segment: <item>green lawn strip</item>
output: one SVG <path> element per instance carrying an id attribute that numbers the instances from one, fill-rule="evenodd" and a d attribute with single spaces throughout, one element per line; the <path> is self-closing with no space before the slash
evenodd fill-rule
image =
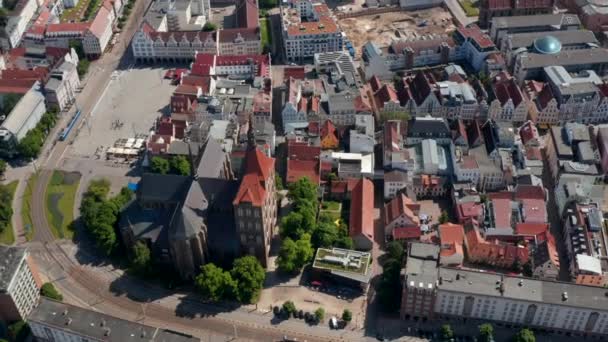
<path id="1" fill-rule="evenodd" d="M 68 9 L 67 9 L 62 13 L 61 18 L 61 22 L 69 22 L 71 21 L 78 22 L 82 21 L 84 14 L 84 12 L 90 1 L 91 0 L 80 0 L 77 5 L 78 6 Z M 80 12 L 82 12 L 82 16 L 81 17 Z"/>
<path id="2" fill-rule="evenodd" d="M 83 14 L 84 20 L 84 21 L 88 21 L 93 19 L 98 11 L 102 4 L 102 0 L 90 0 L 88 5 Z M 86 11 L 89 10 L 90 8 L 90 11 Z"/>
<path id="3" fill-rule="evenodd" d="M 15 239 L 12 223 L 10 221 L 9 224 L 4 231 L 0 233 L 0 244 L 12 245 L 14 243 Z M 11 182 L 6 185 L 10 190 L 11 194 L 11 198 L 13 198 L 17 187 L 19 182 L 20 181 L 16 180 L 12 182 Z M 11 204 L 12 206 L 12 202 L 11 200 Z"/>
<path id="4" fill-rule="evenodd" d="M 261 40 L 262 46 L 267 46 L 265 45 L 271 46 L 272 41 L 271 32 L 270 21 L 266 18 L 264 18 L 260 19 Z"/>
<path id="5" fill-rule="evenodd" d="M 479 15 L 479 10 L 474 3 L 470 0 L 460 0 L 461 7 L 462 7 L 465 13 L 468 17 L 474 17 Z"/>
<path id="6" fill-rule="evenodd" d="M 70 228 L 73 218 L 73 211 L 76 193 L 79 185 L 80 176 L 78 174 L 78 179 L 72 178 L 69 182 L 67 179 L 68 174 L 61 171 L 54 171 L 51 180 L 48 185 L 46 191 L 46 201 L 45 212 L 49 223 L 55 237 L 70 239 L 73 237 L 73 232 Z M 75 174 L 71 174 L 71 177 L 76 177 Z"/>
<path id="7" fill-rule="evenodd" d="M 26 186 L 22 200 L 22 207 L 21 212 L 23 228 L 26 234 L 26 238 L 29 242 L 32 240 L 34 231 L 33 223 L 31 217 L 32 193 L 37 181 L 38 175 L 35 173 L 30 176 L 25 185 Z M 29 226 L 29 230 L 25 228 Z"/>

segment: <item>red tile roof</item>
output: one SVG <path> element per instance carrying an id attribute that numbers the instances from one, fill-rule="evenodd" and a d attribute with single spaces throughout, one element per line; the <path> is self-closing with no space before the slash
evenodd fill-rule
<path id="1" fill-rule="evenodd" d="M 514 199 L 519 200 L 526 199 L 530 199 L 545 200 L 545 192 L 543 187 L 539 186 L 519 184 L 515 187 Z"/>
<path id="2" fill-rule="evenodd" d="M 418 239 L 420 238 L 422 234 L 419 226 L 414 226 L 416 227 L 398 227 L 393 230 L 393 237 L 395 240 L 399 240 Z"/>
<path id="3" fill-rule="evenodd" d="M 505 105 L 511 99 L 515 108 L 524 100 L 524 95 L 519 87 L 516 82 L 515 79 L 505 72 L 500 72 L 494 79 L 493 89 L 497 99 L 500 101 L 501 105 Z"/>
<path id="4" fill-rule="evenodd" d="M 283 77 L 285 80 L 291 78 L 293 78 L 299 80 L 304 80 L 305 78 L 305 67 L 301 66 L 292 66 L 288 67 L 283 68 Z"/>
<path id="5" fill-rule="evenodd" d="M 544 200 L 534 199 L 523 199 L 522 201 L 524 216 L 524 221 L 528 223 L 542 223 L 546 222 L 548 218 L 547 215 L 546 204 Z"/>
<path id="6" fill-rule="evenodd" d="M 358 180 L 358 181 L 351 194 L 351 201 L 349 225 L 349 236 L 354 237 L 363 234 L 371 240 L 373 240 L 374 234 L 374 186 L 371 180 L 365 178 Z"/>
<path id="7" fill-rule="evenodd" d="M 377 76 L 374 75 L 369 81 L 369 83 L 373 92 L 375 92 L 379 90 L 382 86 L 382 84 L 380 80 Z"/>
<path id="8" fill-rule="evenodd" d="M 89 22 L 80 22 L 78 23 L 63 23 L 51 24 L 47 25 L 46 29 L 46 33 L 69 32 L 77 32 L 82 35 L 89 27 Z"/>
<path id="9" fill-rule="evenodd" d="M 511 218 L 512 214 L 511 207 L 511 200 L 505 199 L 494 198 L 492 199 L 494 219 L 495 219 L 495 227 L 500 228 L 506 228 L 511 227 Z"/>
<path id="10" fill-rule="evenodd" d="M 476 42 L 477 45 L 482 49 L 491 48 L 495 46 L 493 42 L 488 35 L 483 32 L 477 25 L 471 25 L 465 28 L 459 28 L 458 31 L 463 37 L 468 38 Z"/>
<path id="11" fill-rule="evenodd" d="M 534 142 L 534 140 L 538 141 L 539 137 L 539 133 L 538 130 L 532 121 L 528 121 L 521 126 L 523 127 L 520 127 L 519 132 L 523 144 L 527 144 L 529 142 Z"/>
<path id="12" fill-rule="evenodd" d="M 93 35 L 94 35 L 98 38 L 101 38 L 107 28 L 111 25 L 110 10 L 105 6 L 101 6 L 98 11 L 90 25 L 89 29 Z"/>
<path id="13" fill-rule="evenodd" d="M 237 205 L 243 202 L 249 202 L 256 206 L 262 206 L 266 198 L 266 192 L 265 181 L 275 181 L 268 179 L 274 170 L 274 159 L 265 155 L 257 148 L 249 148 L 246 153 L 245 160 L 245 173 L 241 181 L 237 194 L 232 204 Z"/>
<path id="14" fill-rule="evenodd" d="M 418 215 L 420 208 L 420 204 L 415 203 L 409 198 L 403 194 L 397 196 L 384 206 L 384 213 L 385 225 L 389 225 L 402 216 L 408 220 L 403 224 L 397 224 L 401 227 L 409 227 L 414 226 L 419 227 L 420 223 Z"/>
<path id="15" fill-rule="evenodd" d="M 13 80 L 36 80 L 44 82 L 48 79 L 49 69 L 46 67 L 36 67 L 33 69 L 17 69 L 15 68 L 3 70 L 1 74 L 1 78 L 8 80 L 8 79 Z"/>
<path id="16" fill-rule="evenodd" d="M 537 236 L 546 233 L 550 226 L 546 223 L 517 223 L 515 229 L 515 234 L 520 235 Z"/>
<path id="17" fill-rule="evenodd" d="M 440 256 L 450 256 L 455 254 L 464 255 L 463 249 L 464 233 L 464 229 L 462 225 L 450 223 L 439 225 L 439 234 L 441 245 L 441 249 Z"/>
<path id="18" fill-rule="evenodd" d="M 478 220 L 482 218 L 483 212 L 483 207 L 481 204 L 472 202 L 462 203 L 457 205 L 457 209 L 456 209 L 459 222 L 463 223 L 466 219 L 472 218 Z"/>
<path id="19" fill-rule="evenodd" d="M 22 80 L 24 79 L 0 79 L 0 94 L 4 94 L 8 93 L 15 94 L 24 94 L 29 91 L 36 81 L 29 79 Z"/>
<path id="20" fill-rule="evenodd" d="M 297 181 L 301 178 L 306 177 L 312 182 L 316 184 L 320 183 L 320 161 L 300 160 L 293 160 L 289 159 L 287 162 L 287 183 L 292 183 Z"/>
<path id="21" fill-rule="evenodd" d="M 529 260 L 530 254 L 528 247 L 494 241 L 486 241 L 475 227 L 471 227 L 465 234 L 465 243 L 467 250 L 467 255 L 470 261 L 476 263 L 480 262 L 501 267 L 512 267 L 517 260 L 520 264 L 524 264 Z"/>

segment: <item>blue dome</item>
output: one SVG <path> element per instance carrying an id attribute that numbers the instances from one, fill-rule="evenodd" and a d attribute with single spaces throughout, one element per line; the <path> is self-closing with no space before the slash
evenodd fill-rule
<path id="1" fill-rule="evenodd" d="M 556 38 L 552 36 L 544 36 L 546 37 L 539 38 L 534 41 L 534 47 L 537 52 L 544 54 L 555 54 L 560 52 L 562 47 L 561 42 Z"/>

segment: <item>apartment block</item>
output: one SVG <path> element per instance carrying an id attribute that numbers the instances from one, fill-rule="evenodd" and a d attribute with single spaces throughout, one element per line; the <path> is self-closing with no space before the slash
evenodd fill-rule
<path id="1" fill-rule="evenodd" d="M 0 320 L 11 322 L 26 319 L 37 304 L 40 297 L 39 289 L 42 284 L 37 272 L 36 266 L 33 262 L 26 248 L 20 247 L 12 247 L 0 245 L 0 308 Z"/>

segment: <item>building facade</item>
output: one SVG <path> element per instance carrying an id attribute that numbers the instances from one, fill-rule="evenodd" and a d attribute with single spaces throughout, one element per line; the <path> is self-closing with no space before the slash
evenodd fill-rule
<path id="1" fill-rule="evenodd" d="M 242 253 L 254 256 L 259 260 L 264 267 L 268 267 L 268 258 L 271 240 L 276 233 L 275 228 L 277 217 L 277 208 L 275 192 L 275 180 L 274 159 L 265 155 L 258 149 L 254 147 L 249 147 L 245 159 L 245 172 L 243 176 L 236 196 L 233 202 L 237 234 L 240 244 Z"/>
<path id="2" fill-rule="evenodd" d="M 40 297 L 39 289 L 42 284 L 38 276 L 36 266 L 33 262 L 26 248 L 18 247 L 10 247 L 0 245 L 0 281 L 0 315 L 0 319 L 9 322 L 21 320 L 25 320 L 37 304 Z"/>

